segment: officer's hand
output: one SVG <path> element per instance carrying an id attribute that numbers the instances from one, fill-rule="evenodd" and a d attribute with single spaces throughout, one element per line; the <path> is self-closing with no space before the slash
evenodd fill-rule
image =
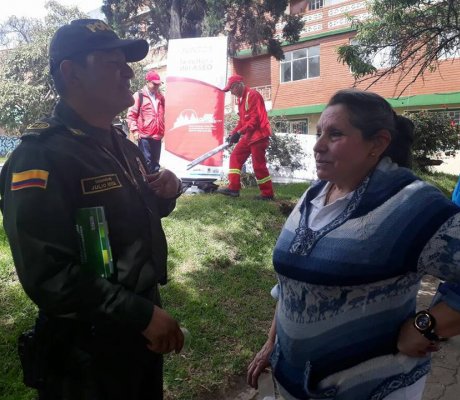
<path id="1" fill-rule="evenodd" d="M 146 329 L 142 333 L 149 342 L 147 346 L 153 352 L 166 354 L 174 350 L 177 354 L 181 350 L 184 344 L 184 337 L 178 323 L 165 311 L 158 306 L 154 306 L 154 310 L 150 321 Z"/>
<path id="2" fill-rule="evenodd" d="M 147 181 L 148 185 L 153 192 L 159 197 L 166 199 L 170 199 L 175 198 L 179 194 L 182 187 L 181 181 L 177 178 L 175 174 L 169 170 L 165 169 L 163 170 L 146 176 Z"/>
<path id="3" fill-rule="evenodd" d="M 241 134 L 238 132 L 236 132 L 236 133 L 232 135 L 228 138 L 228 142 L 229 144 L 233 144 L 238 143 L 239 139 L 240 141 Z"/>

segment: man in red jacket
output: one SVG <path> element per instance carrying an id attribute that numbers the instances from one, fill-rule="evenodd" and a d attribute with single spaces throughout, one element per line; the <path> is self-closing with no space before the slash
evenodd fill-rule
<path id="1" fill-rule="evenodd" d="M 161 151 L 161 141 L 164 135 L 165 126 L 164 122 L 165 100 L 159 89 L 161 82 L 160 76 L 153 70 L 146 73 L 146 86 L 134 95 L 135 103 L 128 111 L 127 118 L 129 129 L 143 154 L 147 162 L 149 173 L 156 173 L 160 168 L 159 162 Z"/>
<path id="2" fill-rule="evenodd" d="M 228 178 L 229 178 L 229 183 L 228 187 L 218 189 L 217 193 L 233 197 L 238 197 L 241 187 L 240 178 L 242 166 L 251 154 L 254 171 L 261 194 L 255 198 L 258 200 L 273 200 L 274 196 L 272 181 L 266 163 L 265 152 L 268 147 L 271 130 L 263 98 L 258 91 L 245 86 L 243 79 L 240 75 L 233 75 L 229 79 L 224 91 L 229 91 L 238 98 L 239 122 L 230 134 L 229 141 L 237 144 L 231 154 Z"/>

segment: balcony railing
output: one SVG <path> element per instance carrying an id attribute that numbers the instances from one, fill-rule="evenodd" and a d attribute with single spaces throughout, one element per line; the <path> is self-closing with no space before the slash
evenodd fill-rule
<path id="1" fill-rule="evenodd" d="M 265 102 L 266 101 L 270 101 L 271 99 L 271 85 L 267 85 L 263 86 L 259 86 L 252 88 L 258 91 L 262 96 Z"/>
<path id="2" fill-rule="evenodd" d="M 301 13 L 297 14 L 301 16 L 304 23 L 304 27 L 301 32 L 301 37 L 303 37 L 331 30 L 334 30 L 351 26 L 352 22 L 349 18 L 351 15 L 355 20 L 364 20 L 370 17 L 369 13 L 367 12 L 366 1 L 360 0 L 349 0 L 336 2 L 327 0 L 323 2 L 323 7 L 307 10 Z M 285 23 L 277 23 L 276 28 L 277 32 L 276 37 L 281 39 L 281 34 Z"/>
<path id="3" fill-rule="evenodd" d="M 264 102 L 272 101 L 271 100 L 271 85 L 266 85 L 264 86 L 260 86 L 254 87 L 252 88 L 256 90 L 262 95 Z M 238 102 L 238 98 L 236 96 L 232 96 L 233 100 L 233 103 L 231 103 L 235 106 L 237 106 Z"/>

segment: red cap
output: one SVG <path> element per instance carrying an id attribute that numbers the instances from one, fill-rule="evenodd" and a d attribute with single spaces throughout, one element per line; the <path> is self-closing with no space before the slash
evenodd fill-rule
<path id="1" fill-rule="evenodd" d="M 232 88 L 231 87 L 234 83 L 241 82 L 243 81 L 243 77 L 239 75 L 233 75 L 229 77 L 227 84 L 224 88 L 223 91 L 227 92 L 228 91 Z"/>
<path id="2" fill-rule="evenodd" d="M 158 73 L 152 70 L 150 71 L 148 71 L 145 77 L 146 80 L 150 82 L 152 82 L 156 84 L 160 84 L 161 83 L 161 79 Z"/>

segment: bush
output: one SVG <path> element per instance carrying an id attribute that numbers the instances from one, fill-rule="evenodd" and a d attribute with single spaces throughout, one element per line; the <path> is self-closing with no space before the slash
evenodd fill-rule
<path id="1" fill-rule="evenodd" d="M 292 171 L 302 168 L 302 160 L 306 157 L 299 143 L 296 135 L 277 135 L 274 127 L 286 119 L 282 116 L 278 116 L 276 117 L 270 117 L 270 123 L 273 133 L 270 139 L 270 143 L 266 155 L 267 161 L 271 167 L 277 170 L 282 167 L 288 168 Z M 225 130 L 228 134 L 238 124 L 238 115 L 234 111 L 225 115 Z M 248 186 L 252 185 L 248 179 Z"/>
<path id="2" fill-rule="evenodd" d="M 412 148 L 415 167 L 425 171 L 431 165 L 439 165 L 443 161 L 439 158 L 454 156 L 456 151 L 460 149 L 459 140 L 460 131 L 459 126 L 454 124 L 445 113 L 424 110 L 418 112 L 404 114 L 414 122 L 415 126 L 415 140 Z"/>

